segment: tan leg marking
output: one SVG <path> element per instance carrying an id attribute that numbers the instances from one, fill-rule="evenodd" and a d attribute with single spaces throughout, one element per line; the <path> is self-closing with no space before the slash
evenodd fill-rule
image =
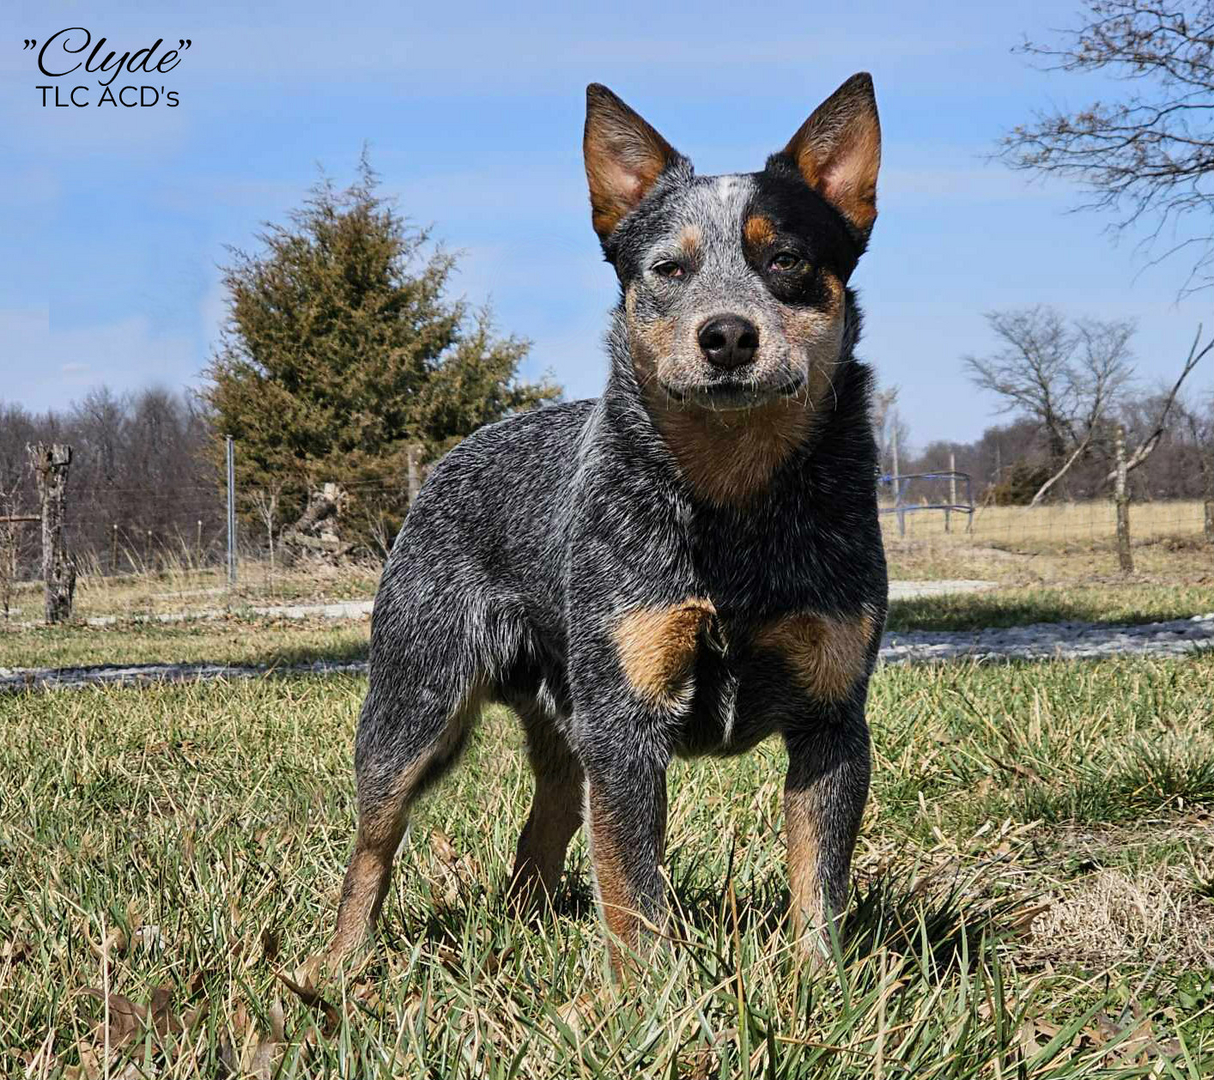
<path id="1" fill-rule="evenodd" d="M 818 856 L 820 844 L 819 823 L 811 795 L 805 791 L 785 792 L 785 823 L 787 838 L 790 886 L 795 932 L 800 935 L 808 925 L 820 925 L 823 913 L 823 894 L 818 872 Z"/>
<path id="2" fill-rule="evenodd" d="M 802 951 L 816 959 L 822 959 L 821 945 L 830 943 L 826 936 L 825 883 L 820 869 L 821 830 L 819 809 L 811 792 L 786 790 L 784 800 L 792 932 Z"/>
<path id="3" fill-rule="evenodd" d="M 586 792 L 587 815 L 589 819 L 587 830 L 597 899 L 608 931 L 608 952 L 610 965 L 617 979 L 624 979 L 630 958 L 620 949 L 621 945 L 635 953 L 639 950 L 642 930 L 641 905 L 629 882 L 626 867 L 628 855 L 612 828 L 610 818 L 597 795 L 593 784 L 588 784 Z M 658 863 L 664 856 L 664 829 L 658 839 Z"/>
<path id="4" fill-rule="evenodd" d="M 870 614 L 843 617 L 808 614 L 793 616 L 768 626 L 757 635 L 754 643 L 757 648 L 777 652 L 788 666 L 797 684 L 811 696 L 828 701 L 837 701 L 846 697 L 866 668 L 868 650 L 874 631 L 874 620 Z"/>
<path id="5" fill-rule="evenodd" d="M 420 783 L 431 765 L 449 755 L 458 743 L 464 724 L 477 705 L 471 702 L 448 725 L 443 735 L 398 774 L 388 791 L 370 807 L 360 807 L 355 848 L 343 881 L 334 935 L 325 953 L 326 963 L 341 961 L 366 940 L 378 919 L 388 890 L 392 865 L 407 826 L 409 809 Z"/>
<path id="6" fill-rule="evenodd" d="M 635 609 L 623 615 L 616 626 L 613 636 L 622 669 L 633 690 L 649 704 L 670 707 L 679 706 L 698 650 L 701 633 L 708 627 L 715 614 L 715 608 L 709 599 L 689 598 L 685 603 L 668 607 Z"/>
<path id="7" fill-rule="evenodd" d="M 571 781 L 563 777 L 558 780 L 538 777 L 531 811 L 518 841 L 509 890 L 510 898 L 522 909 L 555 893 L 564 866 L 568 844 L 582 823 L 582 785 L 581 780 Z"/>
<path id="8" fill-rule="evenodd" d="M 423 755 L 401 773 L 390 794 L 373 813 L 360 814 L 355 849 L 344 877 L 334 936 L 325 953 L 331 960 L 339 960 L 348 955 L 363 942 L 378 919 L 388 889 L 393 859 L 403 837 L 407 823 L 408 806 L 415 788 L 434 756 L 432 752 Z"/>

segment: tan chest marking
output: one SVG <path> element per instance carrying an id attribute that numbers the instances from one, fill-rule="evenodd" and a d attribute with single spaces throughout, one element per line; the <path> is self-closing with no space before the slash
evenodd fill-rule
<path id="1" fill-rule="evenodd" d="M 678 706 L 697 653 L 702 633 L 707 629 L 716 613 L 711 600 L 690 598 L 678 605 L 640 608 L 625 613 L 617 624 L 613 636 L 622 669 L 629 684 L 640 697 L 652 705 Z"/>
<path id="2" fill-rule="evenodd" d="M 766 627 L 757 635 L 754 643 L 757 648 L 778 653 L 787 665 L 796 683 L 811 696 L 828 701 L 837 701 L 845 698 L 865 670 L 867 662 L 867 652 L 874 630 L 874 619 L 867 613 L 853 616 L 828 616 L 809 614 L 792 616 Z"/>

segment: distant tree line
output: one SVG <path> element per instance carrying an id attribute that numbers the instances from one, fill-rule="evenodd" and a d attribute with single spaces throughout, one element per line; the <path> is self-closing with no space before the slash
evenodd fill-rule
<path id="1" fill-rule="evenodd" d="M 981 437 L 969 443 L 934 439 L 912 452 L 902 452 L 900 467 L 903 474 L 946 471 L 952 454 L 958 471 L 971 474 L 976 501 L 1004 505 L 1028 505 L 1051 473 L 1049 437 L 1036 420 L 1024 418 L 986 428 Z M 1128 476 L 1135 502 L 1175 499 L 1206 499 L 1214 466 L 1214 411 L 1208 402 L 1202 407 L 1181 401 L 1174 408 L 1157 450 Z M 1085 460 L 1071 468 L 1048 497 L 1053 501 L 1105 498 L 1110 494 L 1106 476 L 1113 467 L 1112 437 L 1102 434 Z M 1128 445 L 1137 445 L 1149 436 L 1165 391 L 1124 403 L 1109 420 L 1124 423 Z M 889 472 L 888 456 L 882 465 Z"/>
<path id="2" fill-rule="evenodd" d="M 204 550 L 213 545 L 224 524 L 222 493 L 203 454 L 210 428 L 200 408 L 188 394 L 153 388 L 120 396 L 103 387 L 63 410 L 34 414 L 17 404 L 0 404 L 0 514 L 37 512 L 37 499 L 27 451 L 29 443 L 68 443 L 73 449 L 68 488 L 68 543 L 74 551 L 94 557 L 104 571 L 122 570 L 160 562 L 170 553 L 183 559 L 197 559 L 200 542 Z M 21 567 L 28 569 L 35 561 L 36 525 L 19 530 Z"/>

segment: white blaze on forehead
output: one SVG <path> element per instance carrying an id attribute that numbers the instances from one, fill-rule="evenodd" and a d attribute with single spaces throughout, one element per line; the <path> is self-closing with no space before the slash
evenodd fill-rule
<path id="1" fill-rule="evenodd" d="M 739 179 L 737 176 L 729 175 L 723 175 L 716 178 L 715 188 L 718 195 L 723 201 L 728 201 L 738 187 Z"/>

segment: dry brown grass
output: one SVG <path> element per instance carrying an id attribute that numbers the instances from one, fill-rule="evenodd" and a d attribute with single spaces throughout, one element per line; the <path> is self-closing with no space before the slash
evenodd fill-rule
<path id="1" fill-rule="evenodd" d="M 1214 967 L 1214 905 L 1194 893 L 1191 880 L 1183 870 L 1173 867 L 1132 870 L 1107 868 L 1064 886 L 1045 911 L 1034 920 L 1025 956 L 1035 961 L 1067 961 L 1095 968 L 1166 958 L 1174 963 Z"/>
<path id="2" fill-rule="evenodd" d="M 166 558 L 137 572 L 114 576 L 103 575 L 86 560 L 78 579 L 73 617 L 113 616 L 124 619 L 150 615 L 213 609 L 235 610 L 252 605 L 290 604 L 373 598 L 381 567 L 377 561 L 353 562 L 335 566 L 321 561 L 304 562 L 290 568 L 276 567 L 272 575 L 267 561 L 250 559 L 240 561 L 236 589 L 228 588 L 225 568 L 192 565 L 188 560 Z M 40 621 L 42 614 L 42 583 L 35 581 L 20 584 L 11 617 L 14 622 Z"/>
<path id="3" fill-rule="evenodd" d="M 964 515 L 952 515 L 951 531 L 945 533 L 943 512 L 935 511 L 907 513 L 905 537 L 899 533 L 896 514 L 883 515 L 882 526 L 892 576 L 899 579 L 980 578 L 1011 584 L 1122 581 L 1115 544 L 1115 512 L 1112 502 L 1097 500 L 1038 507 L 985 507 L 975 512 L 972 531 L 967 531 Z M 1214 549 L 1203 541 L 1203 503 L 1196 501 L 1134 504 L 1131 508 L 1131 528 L 1137 580 L 1197 583 L 1214 582 Z"/>

